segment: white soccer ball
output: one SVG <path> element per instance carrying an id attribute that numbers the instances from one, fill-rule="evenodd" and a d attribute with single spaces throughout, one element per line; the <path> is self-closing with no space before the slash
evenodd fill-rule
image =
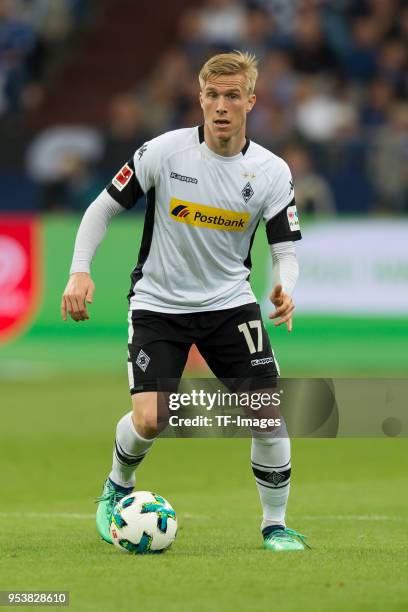
<path id="1" fill-rule="evenodd" d="M 163 552 L 169 548 L 175 539 L 177 531 L 177 521 L 175 511 L 166 499 L 154 493 L 145 491 L 137 491 L 128 495 L 116 504 L 112 516 L 110 531 L 114 545 L 121 551 L 134 554 L 155 553 Z"/>

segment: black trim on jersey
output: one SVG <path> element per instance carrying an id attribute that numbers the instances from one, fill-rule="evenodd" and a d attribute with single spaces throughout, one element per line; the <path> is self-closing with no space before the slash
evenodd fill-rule
<path id="1" fill-rule="evenodd" d="M 147 204 L 146 209 L 144 226 L 141 244 L 139 252 L 137 264 L 131 275 L 131 285 L 128 297 L 129 301 L 134 294 L 134 286 L 143 276 L 143 267 L 146 261 L 150 251 L 152 241 L 155 215 L 155 203 L 156 197 L 155 188 L 153 187 L 146 193 L 146 200 Z"/>
<path id="2" fill-rule="evenodd" d="M 302 239 L 300 230 L 291 231 L 288 220 L 287 209 L 291 206 L 295 206 L 295 198 L 291 202 L 274 217 L 268 220 L 266 224 L 266 232 L 269 245 L 287 241 L 297 241 Z"/>
<path id="3" fill-rule="evenodd" d="M 126 209 L 130 209 L 136 204 L 137 200 L 143 196 L 144 192 L 136 176 L 133 157 L 123 166 L 108 185 L 106 188 L 108 192 L 114 200 Z M 115 186 L 115 182 L 125 168 L 127 165 L 133 173 L 128 182 L 121 190 Z"/>
<path id="4" fill-rule="evenodd" d="M 201 144 L 205 141 L 204 134 L 204 125 L 200 125 L 198 128 L 199 143 Z M 246 141 L 244 146 L 242 150 L 241 151 L 242 155 L 245 155 L 248 149 L 250 144 L 250 140 L 246 136 Z"/>
<path id="5" fill-rule="evenodd" d="M 242 150 L 241 151 L 242 155 L 245 155 L 249 147 L 250 143 L 250 138 L 249 140 L 246 136 L 246 142 Z"/>
<path id="6" fill-rule="evenodd" d="M 250 271 L 252 267 L 251 252 L 252 247 L 255 235 L 259 224 L 259 219 L 258 221 L 251 236 L 248 252 L 247 256 L 244 262 L 244 266 Z M 248 275 L 247 280 L 249 280 L 249 276 Z"/>

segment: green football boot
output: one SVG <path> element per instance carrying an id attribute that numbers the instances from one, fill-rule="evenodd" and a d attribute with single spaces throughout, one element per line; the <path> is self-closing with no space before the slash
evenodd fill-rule
<path id="1" fill-rule="evenodd" d="M 111 544 L 113 544 L 110 532 L 111 519 L 114 507 L 121 499 L 133 491 L 133 487 L 127 488 L 123 487 L 116 484 L 108 478 L 105 482 L 101 496 L 97 498 L 98 507 L 96 514 L 96 524 L 97 530 L 103 540 Z"/>
<path id="2" fill-rule="evenodd" d="M 267 527 L 262 530 L 262 534 L 264 539 L 263 545 L 265 549 L 276 552 L 285 551 L 301 551 L 311 547 L 307 544 L 305 536 L 291 529 L 281 526 L 272 525 Z"/>

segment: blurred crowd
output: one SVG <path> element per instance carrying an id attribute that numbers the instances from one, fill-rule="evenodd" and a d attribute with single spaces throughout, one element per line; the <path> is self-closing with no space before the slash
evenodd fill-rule
<path id="1" fill-rule="evenodd" d="M 38 142 L 32 144 L 27 156 L 28 171 L 46 186 L 42 205 L 48 209 L 84 209 L 92 196 L 144 141 L 166 130 L 201 124 L 202 118 L 198 100 L 198 71 L 205 60 L 214 53 L 236 49 L 254 52 L 260 61 L 260 75 L 256 89 L 257 103 L 249 117 L 248 136 L 280 155 L 288 162 L 294 175 L 298 207 L 307 213 L 329 214 L 355 212 L 366 213 L 408 213 L 408 2 L 401 0 L 205 0 L 194 3 L 178 17 L 178 26 L 172 47 L 166 51 L 144 82 L 129 83 L 129 91 L 116 93 L 109 102 L 109 118 L 105 128 L 95 127 L 87 147 L 72 147 L 61 160 L 59 172 L 47 181 L 34 169 Z M 20 107 L 29 85 L 41 83 L 41 72 L 49 49 L 69 33 L 84 6 L 82 0 L 12 0 L 19 9 L 9 21 L 4 16 L 10 8 L 8 0 L 0 0 L 0 111 L 8 106 Z"/>
<path id="2" fill-rule="evenodd" d="M 60 57 L 64 44 L 83 18 L 87 8 L 87 0 L 0 0 L 0 116 L 8 112 L 29 109 L 40 104 L 43 96 L 43 84 L 47 70 L 51 69 L 54 59 Z"/>

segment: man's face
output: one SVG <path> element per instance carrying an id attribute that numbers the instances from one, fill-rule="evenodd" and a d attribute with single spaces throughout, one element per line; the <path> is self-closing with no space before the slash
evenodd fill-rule
<path id="1" fill-rule="evenodd" d="M 255 104 L 256 98 L 254 94 L 249 95 L 247 91 L 245 78 L 243 74 L 237 74 L 233 75 L 221 75 L 208 80 L 200 94 L 200 103 L 203 110 L 205 124 L 213 137 L 223 140 L 228 140 L 242 131 L 245 136 L 246 116 Z"/>

